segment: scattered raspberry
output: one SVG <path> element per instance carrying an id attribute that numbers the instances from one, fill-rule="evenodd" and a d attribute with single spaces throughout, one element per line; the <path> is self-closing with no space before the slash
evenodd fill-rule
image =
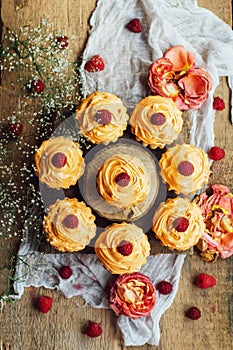
<path id="1" fill-rule="evenodd" d="M 116 182 L 119 186 L 124 187 L 128 185 L 130 181 L 130 176 L 125 172 L 121 172 L 123 173 L 118 174 L 115 179 Z"/>
<path id="2" fill-rule="evenodd" d="M 92 321 L 89 321 L 87 326 L 84 332 L 87 336 L 92 337 L 97 337 L 101 335 L 102 333 L 102 329 L 100 325 L 100 324 L 97 323 Z"/>
<path id="3" fill-rule="evenodd" d="M 60 49 L 64 49 L 68 46 L 69 42 L 68 41 L 68 37 L 66 36 L 59 36 L 61 37 L 57 37 L 57 42 L 59 43 L 59 47 Z"/>
<path id="4" fill-rule="evenodd" d="M 224 149 L 221 148 L 216 146 L 213 146 L 209 151 L 209 155 L 210 159 L 215 160 L 213 161 L 217 161 L 223 159 L 225 157 L 225 153 Z"/>
<path id="5" fill-rule="evenodd" d="M 153 125 L 159 126 L 164 124 L 166 120 L 165 116 L 161 113 L 155 113 L 151 116 L 150 120 Z"/>
<path id="6" fill-rule="evenodd" d="M 118 252 L 124 256 L 128 256 L 132 253 L 133 247 L 132 243 L 124 240 L 122 240 L 118 246 L 117 249 Z"/>
<path id="7" fill-rule="evenodd" d="M 64 153 L 60 152 L 58 152 L 53 155 L 55 156 L 53 156 L 51 161 L 53 165 L 57 168 L 61 168 L 64 167 L 67 161 L 67 159 Z"/>
<path id="8" fill-rule="evenodd" d="M 32 85 L 33 89 L 36 93 L 42 93 L 44 91 L 45 87 L 44 82 L 43 84 L 42 80 L 36 80 L 38 81 L 34 81 Z"/>
<path id="9" fill-rule="evenodd" d="M 105 66 L 103 59 L 98 55 L 96 55 L 89 59 L 89 61 L 87 61 L 84 67 L 85 70 L 89 72 L 98 72 L 104 70 Z"/>
<path id="10" fill-rule="evenodd" d="M 216 285 L 216 280 L 214 276 L 208 274 L 202 273 L 196 277 L 195 283 L 199 288 L 204 289 L 212 287 Z"/>
<path id="11" fill-rule="evenodd" d="M 48 296 L 39 296 L 37 299 L 37 308 L 40 312 L 45 313 L 46 313 L 51 309 L 52 305 L 52 298 Z"/>
<path id="12" fill-rule="evenodd" d="M 173 223 L 173 227 L 177 230 L 175 231 L 181 232 L 185 232 L 187 229 L 189 225 L 189 222 L 187 218 L 183 217 L 179 217 L 175 219 Z"/>
<path id="13" fill-rule="evenodd" d="M 160 294 L 162 294 L 167 295 L 171 293 L 173 289 L 173 285 L 170 282 L 166 281 L 160 281 L 157 285 L 156 287 Z"/>
<path id="14" fill-rule="evenodd" d="M 225 109 L 225 104 L 224 100 L 219 97 L 215 97 L 213 103 L 213 107 L 216 111 L 217 110 L 221 111 Z"/>
<path id="15" fill-rule="evenodd" d="M 133 32 L 135 33 L 139 33 L 143 30 L 141 22 L 139 18 L 135 18 L 133 19 L 126 25 L 127 29 L 128 29 Z"/>
<path id="16" fill-rule="evenodd" d="M 14 123 L 10 123 L 7 125 L 7 129 L 8 133 L 11 137 L 15 138 L 19 137 L 22 132 L 23 127 L 21 123 L 20 122 L 16 122 Z"/>
<path id="17" fill-rule="evenodd" d="M 99 123 L 98 124 L 106 125 L 110 123 L 111 121 L 111 117 L 112 117 L 111 113 L 107 110 L 103 109 L 104 110 L 98 110 L 95 116 L 95 120 Z"/>
<path id="18" fill-rule="evenodd" d="M 72 214 L 68 215 L 63 221 L 63 224 L 68 228 L 73 229 L 78 227 L 79 221 L 77 217 L 78 216 L 76 216 Z"/>
<path id="19" fill-rule="evenodd" d="M 59 271 L 59 274 L 62 279 L 68 279 L 72 274 L 72 268 L 71 270 L 70 266 L 67 266 L 65 265 L 61 267 Z"/>
<path id="20" fill-rule="evenodd" d="M 193 164 L 188 161 L 184 161 L 180 163 L 178 167 L 178 171 L 181 175 L 185 176 L 189 176 L 194 172 L 194 168 Z"/>
<path id="21" fill-rule="evenodd" d="M 191 307 L 186 313 L 185 315 L 189 318 L 193 320 L 196 320 L 200 318 L 201 316 L 201 311 L 196 307 Z"/>

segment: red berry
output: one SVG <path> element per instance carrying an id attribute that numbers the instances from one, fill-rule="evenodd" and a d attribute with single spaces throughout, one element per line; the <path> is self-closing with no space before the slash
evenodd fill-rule
<path id="1" fill-rule="evenodd" d="M 225 157 L 225 153 L 224 149 L 221 148 L 216 146 L 213 146 L 209 151 L 209 155 L 210 159 L 215 160 L 213 161 L 217 161 L 223 159 Z"/>
<path id="2" fill-rule="evenodd" d="M 14 138 L 15 138 L 19 137 L 22 131 L 23 127 L 21 123 L 20 122 L 17 122 L 13 123 L 9 123 L 7 126 L 7 130 L 10 136 Z"/>
<path id="3" fill-rule="evenodd" d="M 110 123 L 111 121 L 111 117 L 112 117 L 111 113 L 107 110 L 103 109 L 104 110 L 98 110 L 95 116 L 95 120 L 99 123 L 98 124 L 106 125 Z"/>
<path id="4" fill-rule="evenodd" d="M 187 229 L 189 225 L 189 222 L 187 218 L 183 217 L 179 217 L 175 219 L 173 223 L 173 227 L 177 230 L 175 231 L 181 232 L 185 232 Z"/>
<path id="5" fill-rule="evenodd" d="M 128 29 L 133 32 L 135 33 L 139 33 L 143 30 L 141 22 L 139 18 L 135 18 L 133 19 L 126 25 L 127 29 Z"/>
<path id="6" fill-rule="evenodd" d="M 72 274 L 72 268 L 71 270 L 70 266 L 67 266 L 65 265 L 61 267 L 59 271 L 59 274 L 62 279 L 68 279 Z"/>
<path id="7" fill-rule="evenodd" d="M 123 173 L 118 174 L 115 179 L 116 182 L 119 186 L 124 187 L 128 185 L 130 181 L 130 176 L 125 172 L 121 172 Z"/>
<path id="8" fill-rule="evenodd" d="M 58 152 L 53 155 L 55 156 L 53 156 L 51 161 L 53 165 L 57 168 L 61 168 L 64 167 L 67 161 L 67 159 L 64 153 L 60 152 Z"/>
<path id="9" fill-rule="evenodd" d="M 73 229 L 78 227 L 79 221 L 77 217 L 78 216 L 76 216 L 72 214 L 68 215 L 63 221 L 63 224 L 68 228 Z"/>
<path id="10" fill-rule="evenodd" d="M 165 116 L 161 113 L 155 113 L 151 116 L 150 120 L 153 125 L 159 126 L 164 124 L 166 120 Z"/>
<path id="11" fill-rule="evenodd" d="M 188 310 L 187 311 L 185 315 L 189 318 L 193 320 L 196 320 L 200 318 L 201 316 L 201 311 L 196 307 L 192 307 Z"/>
<path id="12" fill-rule="evenodd" d="M 202 273 L 196 277 L 195 283 L 199 288 L 204 289 L 212 287 L 216 285 L 216 280 L 214 276 L 208 274 Z"/>
<path id="13" fill-rule="evenodd" d="M 62 49 L 66 48 L 67 47 L 69 43 L 68 41 L 68 37 L 66 36 L 59 36 L 61 37 L 57 37 L 57 39 L 56 39 L 59 44 L 59 48 Z"/>
<path id="14" fill-rule="evenodd" d="M 173 285 L 170 282 L 166 281 L 160 281 L 157 285 L 156 287 L 160 294 L 162 294 L 167 295 L 171 293 L 173 289 Z"/>
<path id="15" fill-rule="evenodd" d="M 97 337 L 101 335 L 102 333 L 102 329 L 100 325 L 100 324 L 97 323 L 92 321 L 89 321 L 87 326 L 84 332 L 87 336 L 92 337 Z"/>
<path id="16" fill-rule="evenodd" d="M 43 84 L 42 80 L 38 79 L 38 80 L 33 82 L 32 86 L 34 91 L 37 93 L 42 93 L 44 91 L 45 87 L 44 82 Z"/>
<path id="17" fill-rule="evenodd" d="M 185 176 L 189 176 L 194 172 L 194 168 L 193 164 L 188 161 L 184 161 L 180 163 L 178 167 L 178 171 L 181 175 Z"/>
<path id="18" fill-rule="evenodd" d="M 37 308 L 40 312 L 45 313 L 46 313 L 51 309 L 52 305 L 52 298 L 48 296 L 39 296 L 37 299 Z"/>
<path id="19" fill-rule="evenodd" d="M 117 248 L 117 251 L 124 256 L 128 256 L 132 253 L 133 247 L 132 243 L 124 240 L 122 241 L 121 241 Z"/>
<path id="20" fill-rule="evenodd" d="M 215 97 L 213 103 L 213 107 L 216 111 L 217 110 L 221 111 L 225 109 L 225 104 L 224 100 L 219 97 Z"/>
<path id="21" fill-rule="evenodd" d="M 95 55 L 87 61 L 84 67 L 85 70 L 89 72 L 98 72 L 104 70 L 105 66 L 103 59 L 98 55 Z"/>

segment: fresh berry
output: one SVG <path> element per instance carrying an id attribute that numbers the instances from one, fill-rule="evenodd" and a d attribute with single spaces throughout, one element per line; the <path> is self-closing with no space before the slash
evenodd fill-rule
<path id="1" fill-rule="evenodd" d="M 165 116 L 161 113 L 155 113 L 151 116 L 150 120 L 153 125 L 160 126 L 164 124 L 166 120 Z"/>
<path id="2" fill-rule="evenodd" d="M 63 224 L 68 228 L 73 229 L 78 227 L 79 221 L 77 217 L 78 216 L 76 216 L 72 214 L 68 215 L 63 221 Z"/>
<path id="3" fill-rule="evenodd" d="M 219 97 L 215 97 L 213 103 L 213 107 L 216 111 L 217 110 L 221 111 L 225 109 L 225 104 L 224 100 Z"/>
<path id="4" fill-rule="evenodd" d="M 199 288 L 204 289 L 212 287 L 216 285 L 216 280 L 214 276 L 208 274 L 202 273 L 200 273 L 196 278 L 195 283 Z"/>
<path id="5" fill-rule="evenodd" d="M 128 29 L 133 32 L 135 33 L 139 33 L 143 30 L 141 22 L 139 18 L 135 18 L 133 19 L 126 25 L 127 29 Z"/>
<path id="6" fill-rule="evenodd" d="M 37 308 L 40 312 L 45 313 L 46 313 L 51 309 L 52 305 L 52 298 L 48 296 L 39 296 L 37 299 Z"/>
<path id="7" fill-rule="evenodd" d="M 95 55 L 87 61 L 84 67 L 85 70 L 89 72 L 98 72 L 104 70 L 105 66 L 103 59 L 98 55 Z"/>
<path id="8" fill-rule="evenodd" d="M 225 153 L 224 149 L 221 148 L 216 146 L 212 146 L 214 147 L 211 147 L 209 151 L 209 155 L 210 159 L 211 159 L 215 161 L 217 161 L 223 159 L 225 157 Z"/>
<path id="9" fill-rule="evenodd" d="M 97 323 L 92 321 L 89 321 L 87 326 L 84 332 L 87 336 L 92 337 L 92 338 L 100 336 L 102 333 L 102 329 L 100 325 L 100 324 Z"/>
<path id="10" fill-rule="evenodd" d="M 68 46 L 69 42 L 68 41 L 68 37 L 66 36 L 61 36 L 57 37 L 57 42 L 59 43 L 59 47 L 60 49 L 64 49 Z"/>
<path id="11" fill-rule="evenodd" d="M 124 241 L 121 241 L 117 247 L 117 251 L 124 256 L 128 256 L 132 253 L 133 247 L 132 243 L 128 241 L 122 240 Z"/>
<path id="12" fill-rule="evenodd" d="M 14 123 L 10 123 L 7 125 L 7 129 L 8 133 L 11 137 L 15 138 L 19 137 L 22 132 L 23 127 L 21 123 L 20 122 L 16 122 Z"/>
<path id="13" fill-rule="evenodd" d="M 38 93 L 42 93 L 44 91 L 45 87 L 44 82 L 43 84 L 42 80 L 38 79 L 39 80 L 34 81 L 32 85 L 34 92 Z"/>
<path id="14" fill-rule="evenodd" d="M 167 295 L 171 293 L 173 289 L 173 285 L 170 282 L 166 281 L 160 281 L 157 285 L 156 287 L 160 294 L 162 294 Z"/>
<path id="15" fill-rule="evenodd" d="M 118 174 L 115 179 L 116 182 L 119 186 L 124 187 L 128 185 L 130 181 L 130 176 L 125 172 L 121 172 L 123 173 Z"/>
<path id="16" fill-rule="evenodd" d="M 62 279 L 68 279 L 72 274 L 72 268 L 71 270 L 70 266 L 67 266 L 66 265 L 62 266 L 59 270 L 59 274 Z"/>
<path id="17" fill-rule="evenodd" d="M 193 164 L 188 161 L 184 161 L 180 163 L 178 167 L 178 171 L 181 175 L 185 176 L 189 176 L 194 172 L 194 168 Z"/>
<path id="18" fill-rule="evenodd" d="M 200 318 L 201 316 L 201 311 L 196 307 L 190 307 L 192 308 L 188 309 L 185 315 L 189 318 L 193 320 L 196 320 Z"/>
<path id="19" fill-rule="evenodd" d="M 53 165 L 57 168 L 61 168 L 64 167 L 67 161 L 67 159 L 64 153 L 60 152 L 58 152 L 53 155 L 55 156 L 53 156 L 51 161 Z"/>
<path id="20" fill-rule="evenodd" d="M 112 116 L 110 112 L 108 110 L 102 109 L 103 110 L 98 110 L 95 116 L 95 120 L 99 123 L 98 124 L 106 125 L 110 123 L 111 121 L 111 116 Z"/>
<path id="21" fill-rule="evenodd" d="M 183 217 L 179 217 L 175 219 L 173 223 L 173 227 L 177 230 L 175 231 L 181 232 L 185 232 L 187 229 L 189 225 L 189 222 L 187 218 Z"/>

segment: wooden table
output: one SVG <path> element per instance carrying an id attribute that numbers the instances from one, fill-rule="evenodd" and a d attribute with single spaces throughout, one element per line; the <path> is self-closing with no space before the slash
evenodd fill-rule
<path id="1" fill-rule="evenodd" d="M 12 304 L 6 304 L 0 315 L 1 322 L 0 335 L 0 350 L 19 350 L 48 349 L 63 350 L 86 349 L 107 349 L 116 350 L 125 349 L 121 335 L 116 323 L 117 319 L 110 310 L 104 310 L 94 309 L 88 306 L 82 307 L 82 299 L 78 297 L 69 300 L 55 291 L 38 289 L 28 288 L 20 301 Z M 232 307 L 233 259 L 219 260 L 213 264 L 206 263 L 195 253 L 186 257 L 180 281 L 179 290 L 172 306 L 162 317 L 160 324 L 161 330 L 161 340 L 157 350 L 179 350 L 183 349 L 202 350 L 206 349 L 231 350 L 233 346 L 233 314 Z M 4 27 L 15 29 L 31 21 L 33 25 L 38 25 L 41 18 L 48 14 L 58 28 L 62 28 L 69 37 L 73 33 L 77 38 L 73 47 L 74 53 L 78 56 L 82 51 L 88 35 L 88 20 L 96 4 L 96 0 L 85 0 L 80 1 L 70 0 L 31 1 L 27 0 L 1 0 L 2 10 L 1 14 Z M 215 94 L 225 99 L 227 107 L 223 112 L 217 112 L 215 126 L 216 144 L 226 149 L 226 158 L 214 164 L 211 182 L 220 182 L 228 186 L 233 190 L 232 179 L 232 169 L 233 149 L 232 140 L 233 130 L 229 120 L 229 107 L 230 95 L 225 78 L 222 78 Z M 221 1 L 215 0 L 199 0 L 199 5 L 209 9 L 227 23 L 232 25 L 232 0 Z M 32 296 L 35 292 L 53 296 L 53 310 L 45 315 L 38 313 L 32 305 Z M 208 290 L 201 290 L 193 286 L 194 277 L 200 272 L 212 273 L 217 279 L 217 286 Z M 101 323 L 104 330 L 102 336 L 93 340 L 87 337 L 81 333 L 81 329 L 88 319 Z M 197 321 L 191 321 L 184 316 L 184 310 L 194 305 L 200 307 L 202 311 L 202 317 Z M 155 349 L 155 346 L 144 345 L 141 349 Z M 2 98 L 1 106 L 9 102 Z M 140 347 L 130 347 L 128 349 L 135 349 Z"/>

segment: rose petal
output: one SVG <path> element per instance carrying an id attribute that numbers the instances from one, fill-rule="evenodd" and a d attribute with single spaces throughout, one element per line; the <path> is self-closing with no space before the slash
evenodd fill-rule
<path id="1" fill-rule="evenodd" d="M 193 66 L 194 66 L 196 57 L 195 53 L 189 52 L 185 50 L 184 46 L 180 45 L 178 45 L 171 48 L 165 53 L 164 57 L 169 59 L 173 64 L 173 67 L 174 71 L 186 71 Z"/>

